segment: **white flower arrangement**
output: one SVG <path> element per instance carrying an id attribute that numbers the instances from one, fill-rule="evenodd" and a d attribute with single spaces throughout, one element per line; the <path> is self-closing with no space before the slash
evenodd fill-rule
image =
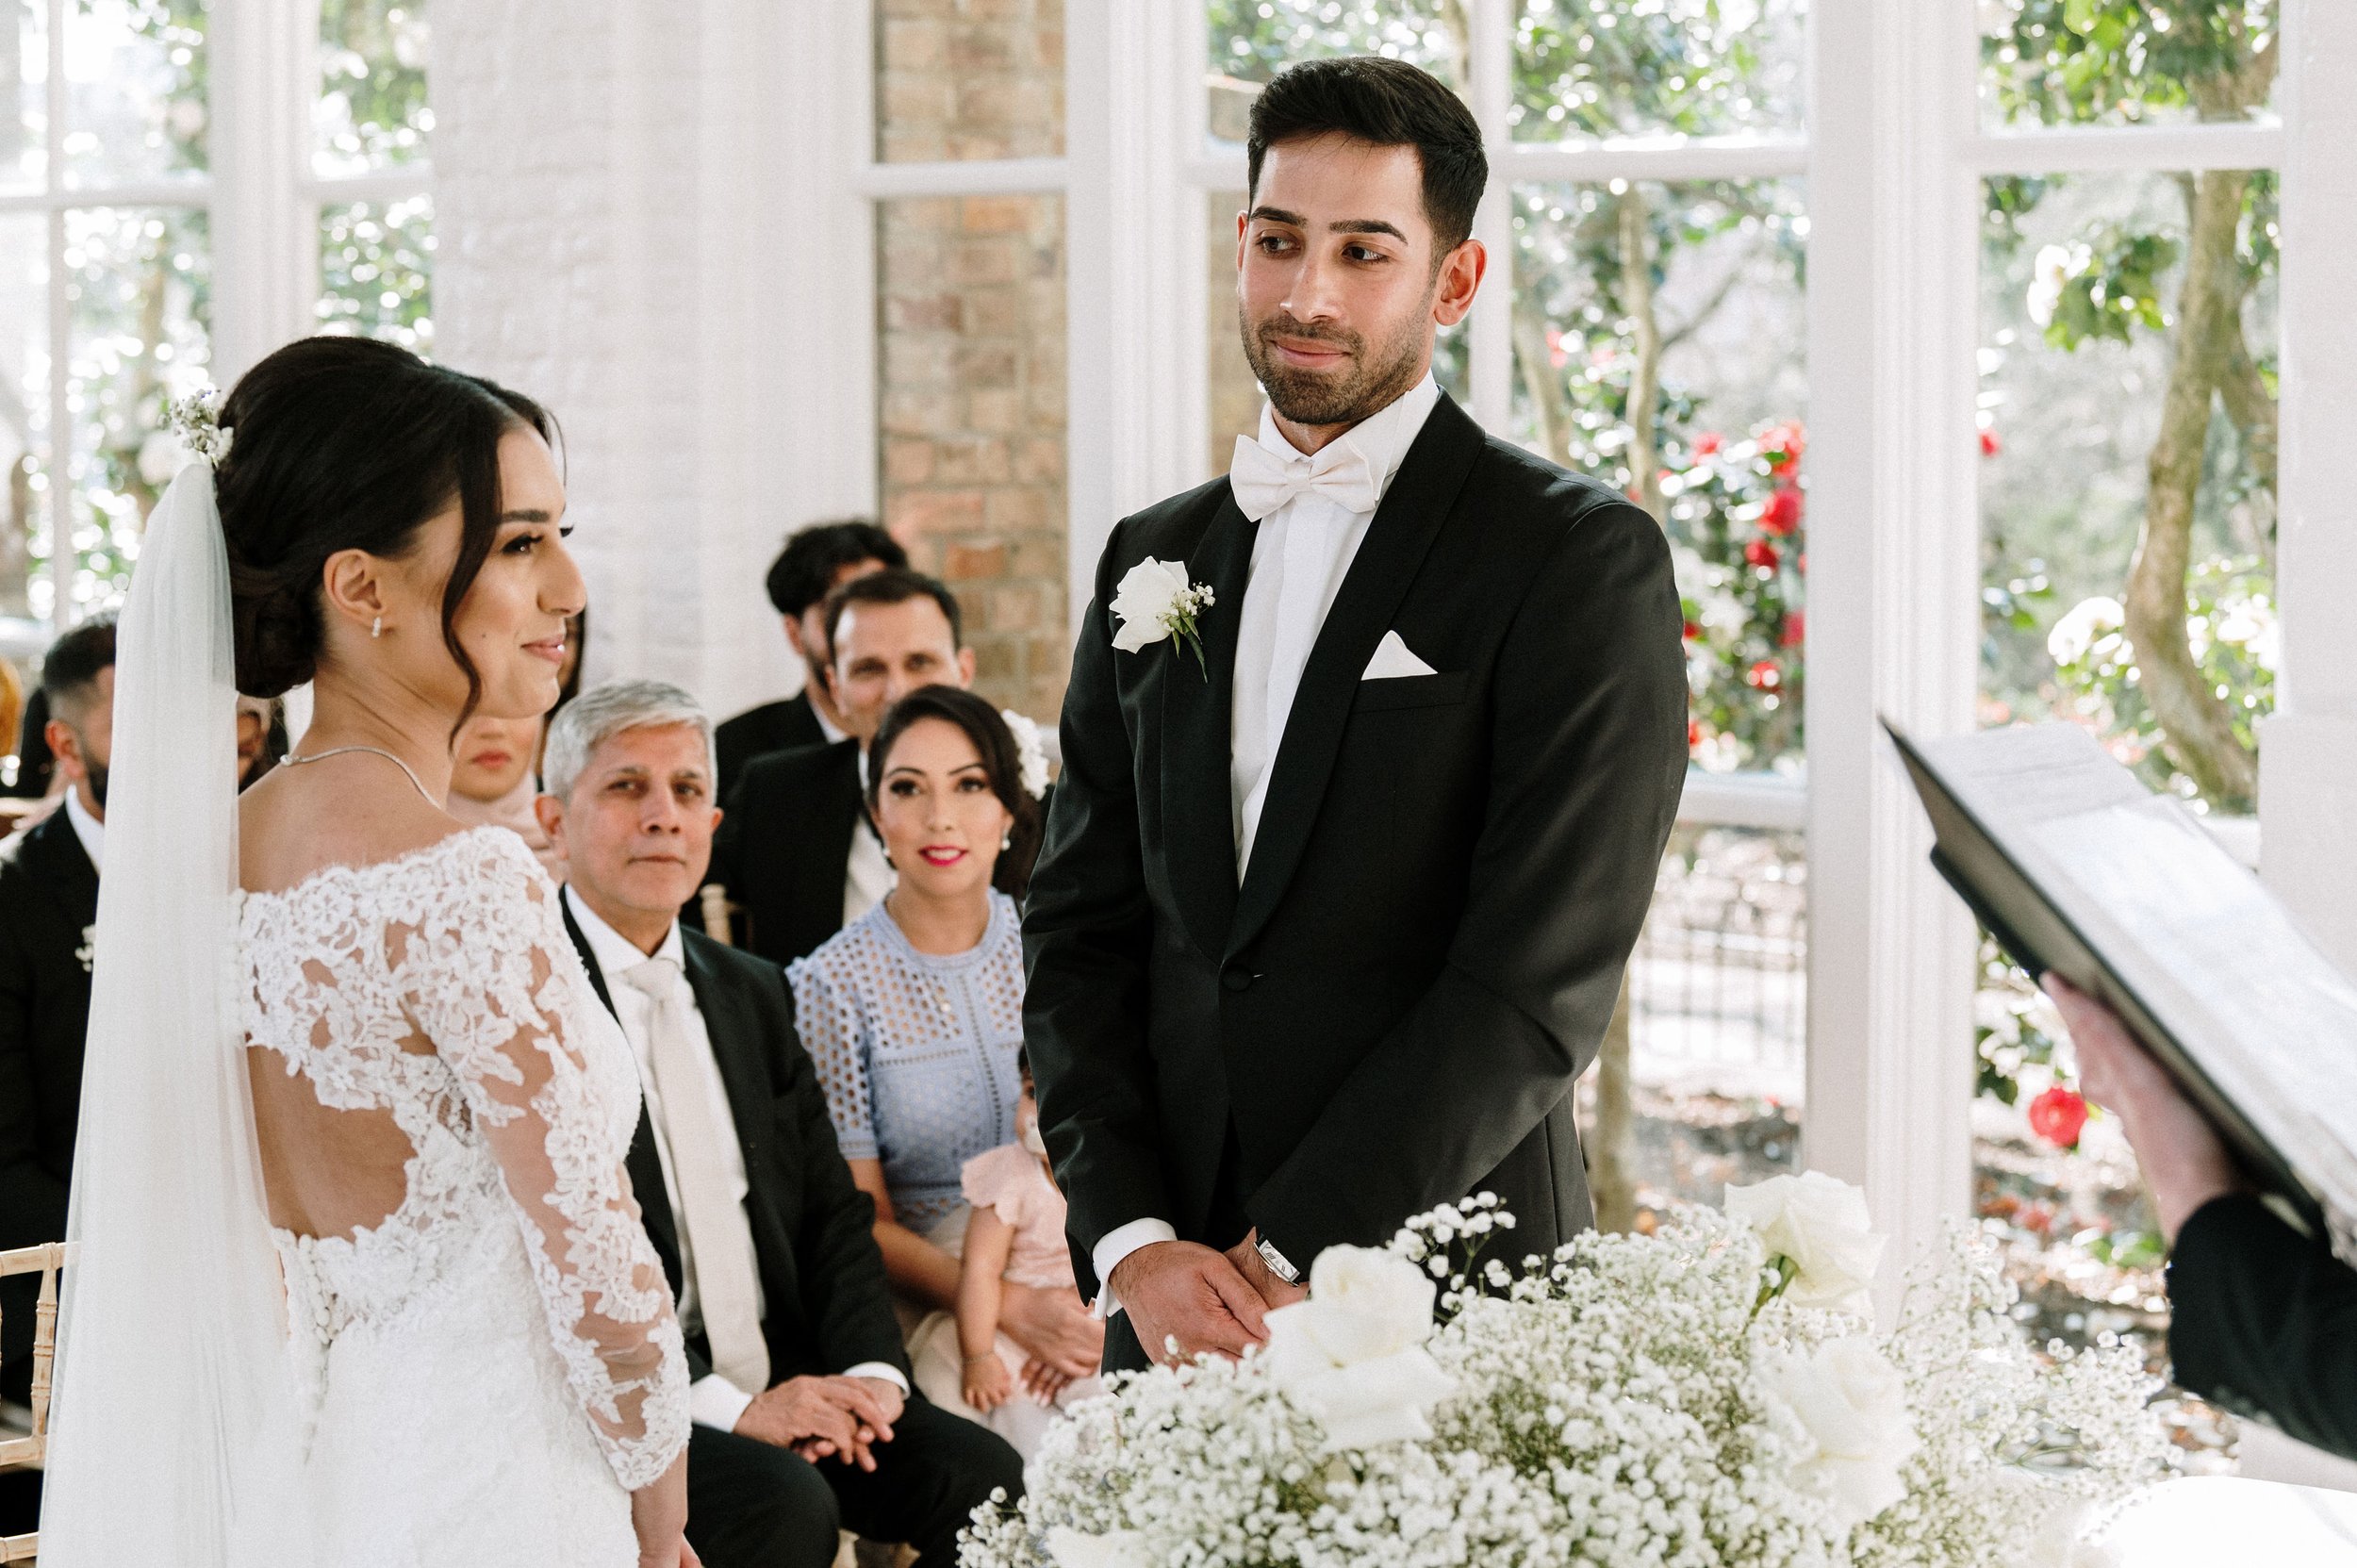
<path id="1" fill-rule="evenodd" d="M 1587 1233 L 1517 1271 L 1479 1254 L 1513 1226 L 1488 1195 L 1412 1219 L 1385 1252 L 1332 1247 L 1312 1265 L 1309 1300 L 1270 1314 L 1271 1345 L 1233 1363 L 1212 1359 L 1126 1376 L 1051 1431 L 1027 1473 L 1028 1496 L 978 1509 L 960 1558 L 965 1568 L 1924 1568 L 2070 1560 L 2069 1541 L 2094 1512 L 2163 1472 L 2167 1440 L 2146 1408 L 2153 1384 L 2132 1347 L 2034 1353 L 2007 1315 L 2013 1297 L 1988 1248 L 1964 1229 L 1910 1276 L 1897 1330 L 1876 1338 L 1858 1288 L 1874 1261 L 1861 1197 L 1820 1179 L 1731 1190 L 1728 1214 L 1693 1211 L 1650 1236 Z"/>
<path id="2" fill-rule="evenodd" d="M 1208 670 L 1197 623 L 1200 613 L 1216 602 L 1210 584 L 1189 584 L 1185 564 L 1146 557 L 1129 569 L 1116 586 L 1110 611 L 1122 621 L 1111 639 L 1120 652 L 1134 652 L 1166 638 L 1176 638 L 1175 646 L 1189 645 L 1208 681 Z"/>
<path id="3" fill-rule="evenodd" d="M 1013 709 L 1001 709 L 1000 714 L 1015 743 L 1018 759 L 1018 781 L 1021 788 L 1035 800 L 1043 799 L 1049 784 L 1049 769 L 1040 725 L 1030 717 Z"/>
<path id="4" fill-rule="evenodd" d="M 183 397 L 171 399 L 164 404 L 163 425 L 173 432 L 193 457 L 216 468 L 230 454 L 235 431 L 223 428 L 218 421 L 223 395 L 216 388 L 208 388 Z"/>

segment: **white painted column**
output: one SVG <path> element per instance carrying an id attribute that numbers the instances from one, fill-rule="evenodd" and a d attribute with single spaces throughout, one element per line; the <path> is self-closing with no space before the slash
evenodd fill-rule
<path id="1" fill-rule="evenodd" d="M 1069 384 L 1067 573 L 1073 627 L 1080 624 L 1105 540 L 1120 517 L 1198 481 L 1206 436 L 1203 197 L 1181 179 L 1185 158 L 1200 150 L 1203 42 L 1200 8 L 1170 0 L 1089 0 L 1065 10 L 1067 349 Z"/>
<path id="2" fill-rule="evenodd" d="M 1877 727 L 1880 714 L 1927 736 L 1970 728 L 1977 659 L 1978 523 L 1972 459 L 1978 192 L 1959 153 L 1975 121 L 1973 10 L 1969 5 L 1897 8 L 1880 0 L 1818 0 L 1811 12 L 1814 91 L 1809 170 L 1808 333 L 1811 413 L 1808 748 L 1810 891 L 1809 1055 L 1803 1149 L 1808 1164 L 1864 1185 L 1896 1263 L 1934 1238 L 1941 1216 L 1965 1213 L 1970 1194 L 1971 924 L 1927 862 L 1930 832 Z"/>
<path id="3" fill-rule="evenodd" d="M 1504 436 L 1509 431 L 1513 370 L 1512 303 L 1515 279 L 1511 223 L 1513 185 L 1505 152 L 1510 145 L 1511 76 L 1514 64 L 1509 0 L 1473 0 L 1470 21 L 1470 104 L 1491 155 L 1491 179 L 1475 221 L 1474 235 L 1487 251 L 1488 271 L 1468 320 L 1468 377 L 1473 417 L 1491 434 Z"/>
<path id="4" fill-rule="evenodd" d="M 224 390 L 263 355 L 312 328 L 318 288 L 318 209 L 300 196 L 310 171 L 312 102 L 318 91 L 318 0 L 251 0 L 213 8 L 206 46 L 210 72 L 208 140 L 212 173 L 212 380 Z"/>
<path id="5" fill-rule="evenodd" d="M 2357 503 L 2346 477 L 2349 431 L 2357 419 L 2357 318 L 2348 307 L 2357 282 L 2357 8 L 2340 0 L 2288 0 L 2279 99 L 2283 114 L 2281 424 L 2278 596 L 2283 638 L 2276 713 L 2261 728 L 2262 874 L 2343 968 L 2357 973 L 2357 620 L 2349 614 L 2348 594 L 2357 578 Z"/>

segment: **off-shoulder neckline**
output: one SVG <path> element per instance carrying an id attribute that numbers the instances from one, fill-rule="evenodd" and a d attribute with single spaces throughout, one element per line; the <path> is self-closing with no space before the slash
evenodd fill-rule
<path id="1" fill-rule="evenodd" d="M 414 865 L 441 854 L 454 845 L 490 834 L 508 839 L 538 869 L 539 863 L 519 834 L 504 825 L 488 823 L 461 827 L 430 843 L 382 860 L 362 864 L 332 863 L 317 868 L 282 889 L 255 891 L 239 888 L 235 892 L 239 902 L 289 900 L 317 886 L 329 882 L 357 882 Z"/>

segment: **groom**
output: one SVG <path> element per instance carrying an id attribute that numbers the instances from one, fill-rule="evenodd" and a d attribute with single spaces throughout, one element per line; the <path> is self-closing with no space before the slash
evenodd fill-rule
<path id="1" fill-rule="evenodd" d="M 1304 63 L 1275 78 L 1251 111 L 1249 209 L 1239 219 L 1240 330 L 1268 403 L 1257 439 L 1239 440 L 1231 475 L 1128 518 L 1112 534 L 1080 635 L 1063 720 L 1063 770 L 1027 910 L 1027 1038 L 1083 1282 L 1132 1329 L 1108 1333 L 1108 1368 L 1254 1343 L 1266 1309 L 1298 1297 L 1316 1254 L 1335 1243 L 1379 1244 L 1409 1214 L 1486 1188 L 1519 1217 L 1510 1255 L 1547 1251 L 1591 1221 L 1570 1090 L 1596 1050 L 1643 917 L 1684 778 L 1687 715 L 1679 604 L 1660 528 L 1619 495 L 1484 435 L 1432 381 L 1434 332 L 1465 317 L 1487 263 L 1471 223 L 1488 172 L 1476 124 L 1450 90 L 1411 65 L 1364 58 Z M 1120 586 L 1150 556 L 1211 596 L 1175 635 Z"/>

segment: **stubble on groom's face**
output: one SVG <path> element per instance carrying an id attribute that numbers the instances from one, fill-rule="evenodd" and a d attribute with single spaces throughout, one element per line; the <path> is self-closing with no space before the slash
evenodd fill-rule
<path id="1" fill-rule="evenodd" d="M 1380 147 L 1337 135 L 1272 146 L 1239 233 L 1239 328 L 1248 362 L 1279 418 L 1302 426 L 1347 426 L 1376 413 L 1414 385 L 1428 367 L 1435 323 L 1433 308 L 1440 281 L 1432 230 L 1424 211 L 1421 163 L 1413 147 Z"/>

